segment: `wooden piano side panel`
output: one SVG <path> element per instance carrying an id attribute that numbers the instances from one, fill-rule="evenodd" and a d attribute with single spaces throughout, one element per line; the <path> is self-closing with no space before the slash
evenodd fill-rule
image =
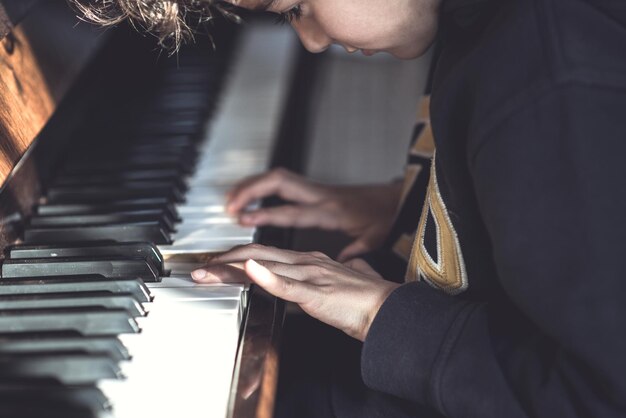
<path id="1" fill-rule="evenodd" d="M 42 129 L 54 111 L 55 103 L 29 41 L 22 28 L 18 27 L 2 40 L 0 50 L 0 184 L 3 184 L 17 163 Z"/>
<path id="2" fill-rule="evenodd" d="M 2 196 L 0 200 L 0 249 L 13 242 L 19 234 L 18 228 L 21 215 L 29 209 L 40 194 L 39 189 L 38 176 L 33 162 L 23 161 L 21 170 L 14 170 L 52 115 L 56 104 L 49 89 L 41 67 L 36 57 L 28 37 L 22 27 L 17 27 L 0 41 L 0 181 Z M 12 173 L 15 178 L 9 185 L 7 180 Z"/>
<path id="3" fill-rule="evenodd" d="M 33 143 L 67 94 L 79 79 L 87 65 L 110 37 L 100 29 L 86 24 L 80 24 L 73 11 L 62 1 L 44 1 L 30 7 L 27 14 L 11 32 L 0 40 L 0 186 L 5 184 L 7 178 L 16 164 Z"/>
<path id="4" fill-rule="evenodd" d="M 257 287 L 252 286 L 243 336 L 239 349 L 231 396 L 230 417 L 235 418 L 271 418 L 273 415 L 279 369 L 279 359 L 281 332 L 285 314 L 285 303 L 269 295 Z"/>
<path id="5" fill-rule="evenodd" d="M 15 170 L 10 179 L 4 186 L 0 193 L 0 259 L 4 258 L 4 248 L 14 243 L 20 237 L 23 223 L 23 216 L 28 213 L 40 195 L 40 189 L 39 176 L 37 172 L 36 167 L 32 159 L 23 160 L 19 170 Z"/>
<path id="6" fill-rule="evenodd" d="M 59 142 L 63 142 L 51 136 L 63 136 L 70 127 L 66 126 L 71 120 L 67 117 L 55 123 L 64 127 L 46 133 L 54 116 L 59 114 L 60 105 L 66 102 L 70 91 L 80 89 L 81 77 L 88 64 L 110 37 L 87 25 L 76 26 L 77 19 L 65 2 L 33 2 L 23 20 L 0 40 L 0 252 L 7 245 L 13 243 L 18 236 L 22 218 L 27 215 L 35 202 L 41 195 L 41 181 L 48 171 L 40 166 L 41 159 L 53 159 L 49 149 Z M 34 155 L 35 142 L 46 142 L 47 149 Z"/>

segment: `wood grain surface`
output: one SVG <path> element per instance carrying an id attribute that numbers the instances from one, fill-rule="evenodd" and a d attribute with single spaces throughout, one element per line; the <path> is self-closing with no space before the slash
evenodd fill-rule
<path id="1" fill-rule="evenodd" d="M 0 184 L 4 184 L 5 180 L 21 157 L 31 144 L 51 116 L 55 108 L 55 104 L 40 66 L 31 47 L 29 40 L 20 27 L 16 28 L 1 41 L 0 52 Z"/>

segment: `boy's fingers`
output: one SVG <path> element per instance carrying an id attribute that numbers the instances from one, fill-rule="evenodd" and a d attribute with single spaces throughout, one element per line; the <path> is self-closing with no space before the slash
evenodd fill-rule
<path id="1" fill-rule="evenodd" d="M 199 283 L 246 283 L 250 281 L 243 269 L 243 265 L 237 266 L 236 265 L 220 264 L 221 265 L 205 266 L 195 270 L 190 274 L 194 280 Z"/>
<path id="2" fill-rule="evenodd" d="M 325 219 L 328 214 L 323 213 L 321 209 L 315 205 L 284 205 L 275 207 L 266 208 L 242 214 L 239 218 L 240 224 L 247 226 L 261 226 L 270 225 L 280 227 L 314 228 L 315 227 L 323 228 L 328 221 Z"/>
<path id="3" fill-rule="evenodd" d="M 299 281 L 305 281 L 314 282 L 316 278 L 321 275 L 320 272 L 322 267 L 315 265 L 294 264 L 275 262 L 276 261 L 255 260 L 256 263 L 261 265 L 276 275 L 285 277 Z M 244 268 L 245 270 L 245 263 Z"/>
<path id="4" fill-rule="evenodd" d="M 300 304 L 308 302 L 312 294 L 311 289 L 311 285 L 283 276 L 275 274 L 255 261 L 250 259 L 245 264 L 244 268 L 250 279 L 271 294 L 285 300 Z"/>
<path id="5" fill-rule="evenodd" d="M 380 275 L 364 260 L 360 258 L 354 258 L 344 263 L 344 265 L 360 273 L 371 276 L 375 276 L 380 277 Z"/>
<path id="6" fill-rule="evenodd" d="M 312 202 L 315 198 L 314 193 L 309 184 L 302 178 L 285 170 L 278 169 L 244 181 L 229 193 L 229 199 L 227 203 L 227 211 L 232 214 L 238 213 L 252 202 L 265 197 L 276 195 L 286 200 L 305 203 Z"/>
<path id="7" fill-rule="evenodd" d="M 337 260 L 341 262 L 345 262 L 353 258 L 361 255 L 370 251 L 371 249 L 367 242 L 359 239 L 354 241 L 343 249 L 338 256 Z"/>
<path id="8" fill-rule="evenodd" d="M 221 264 L 226 264 L 240 262 L 253 258 L 260 260 L 274 261 L 284 263 L 296 264 L 298 260 L 302 258 L 302 253 L 294 251 L 280 249 L 273 247 L 269 247 L 257 244 L 251 244 L 234 248 L 226 253 L 219 254 L 207 261 L 207 266 L 211 266 Z"/>
<path id="9" fill-rule="evenodd" d="M 231 190 L 227 192 L 226 199 L 226 205 L 227 211 L 231 213 L 235 213 L 247 206 L 249 202 L 244 202 L 247 196 L 241 196 L 243 191 L 247 190 L 250 186 L 258 182 L 265 174 L 257 175 L 245 179 L 235 185 Z"/>

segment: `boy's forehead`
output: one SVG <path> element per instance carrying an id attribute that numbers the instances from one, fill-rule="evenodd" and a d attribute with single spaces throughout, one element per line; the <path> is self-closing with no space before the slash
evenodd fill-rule
<path id="1" fill-rule="evenodd" d="M 275 0 L 226 0 L 227 3 L 230 3 L 236 6 L 251 10 L 266 10 Z"/>

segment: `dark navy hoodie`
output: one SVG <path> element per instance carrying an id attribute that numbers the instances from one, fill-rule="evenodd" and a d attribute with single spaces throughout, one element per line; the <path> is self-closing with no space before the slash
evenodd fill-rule
<path id="1" fill-rule="evenodd" d="M 441 12 L 441 49 L 434 74 L 430 112 L 436 149 L 425 204 L 412 215 L 419 224 L 411 253 L 406 283 L 390 295 L 377 314 L 363 347 L 361 363 L 362 378 L 370 388 L 434 408 L 445 416 L 488 418 L 541 417 L 626 417 L 626 0 L 444 0 Z"/>

